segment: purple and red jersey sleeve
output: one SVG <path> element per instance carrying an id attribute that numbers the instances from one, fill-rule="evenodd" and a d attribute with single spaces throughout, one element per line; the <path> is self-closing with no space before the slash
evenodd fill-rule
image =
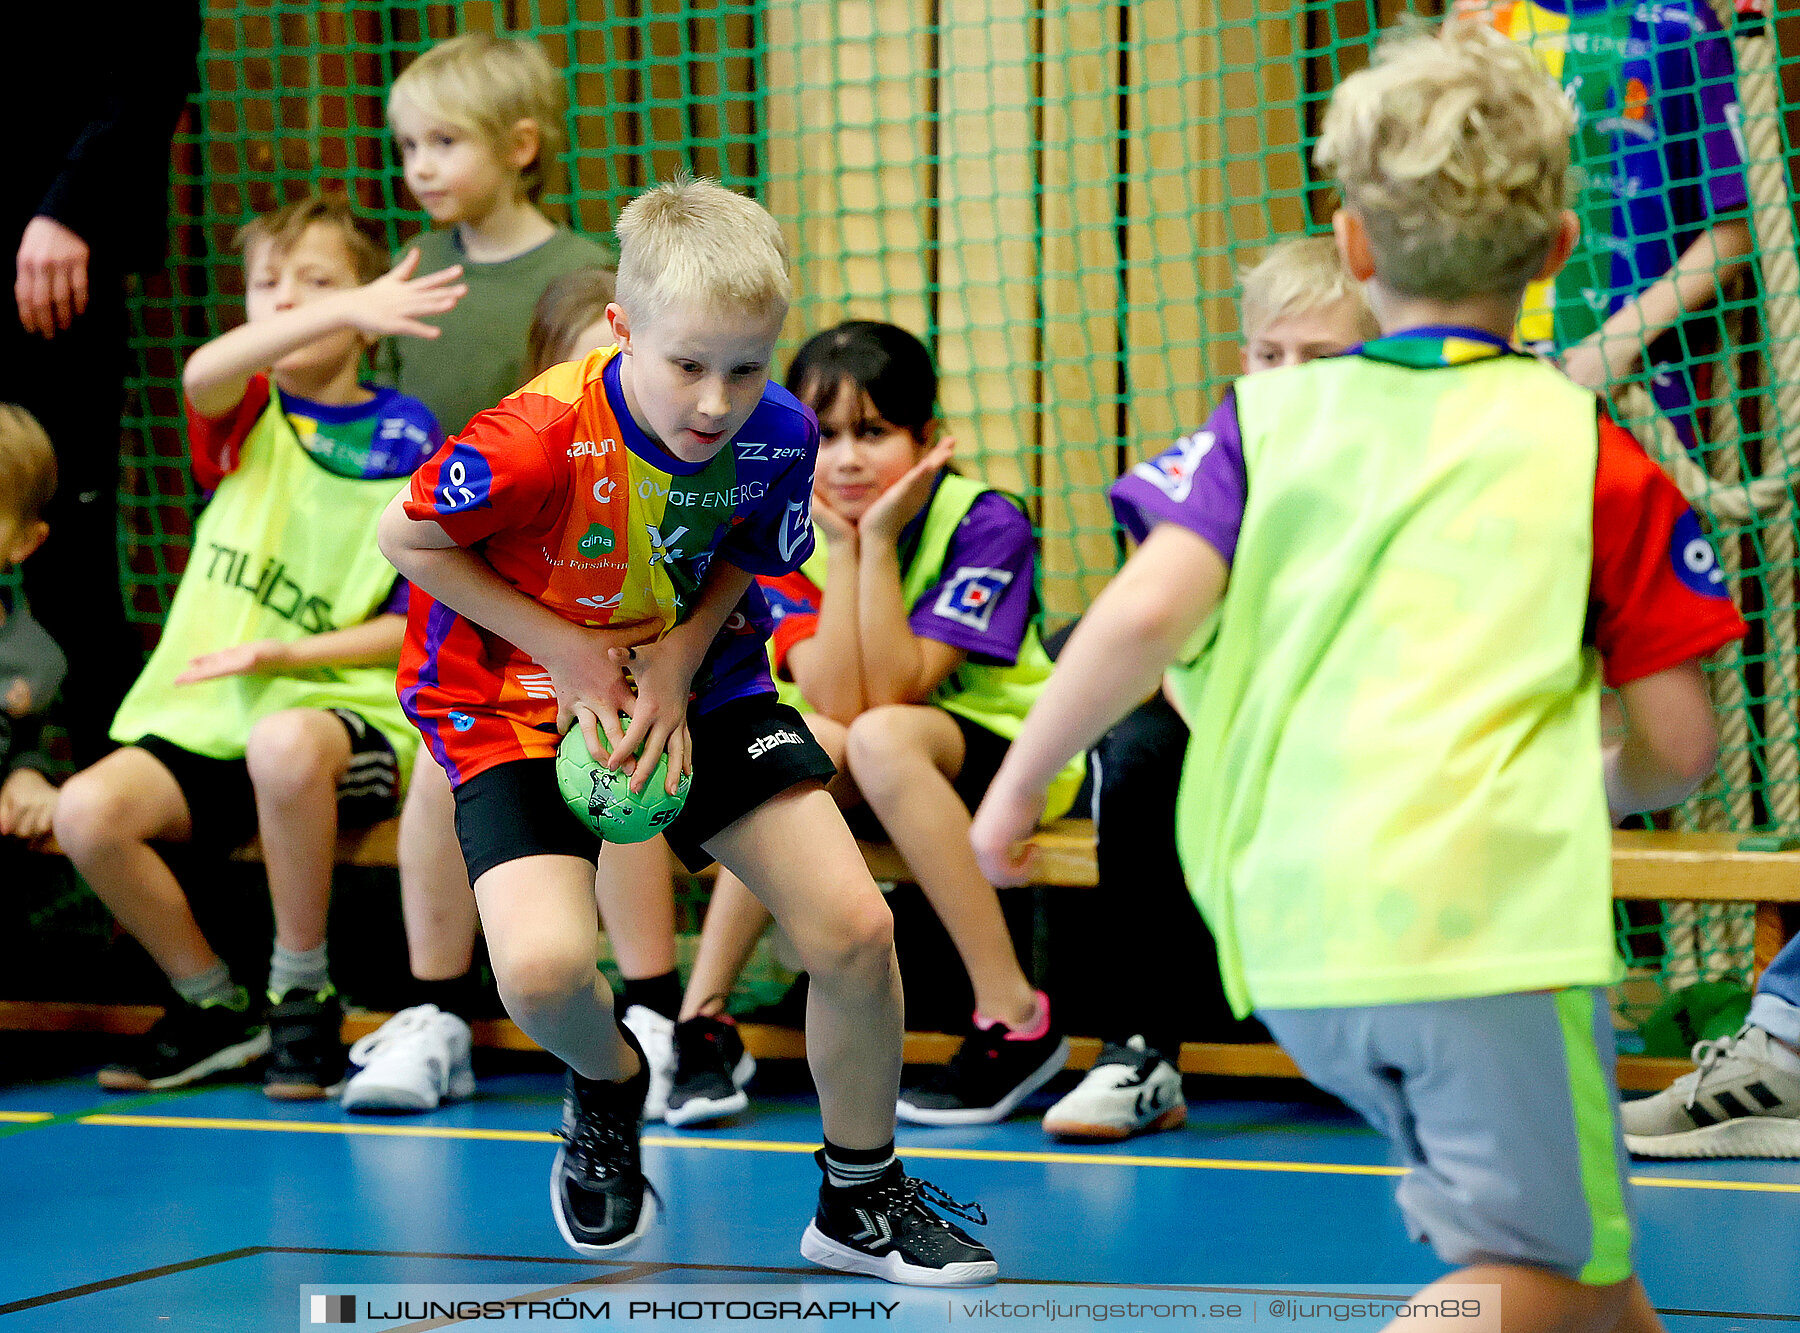
<path id="1" fill-rule="evenodd" d="M 567 468 L 557 468 L 550 453 L 570 432 L 558 418 L 568 414 L 566 407 L 542 395 L 520 395 L 498 408 L 478 414 L 463 433 L 452 439 L 413 474 L 404 509 L 410 519 L 434 522 L 460 546 L 470 547 L 499 532 L 535 529 L 555 514 L 567 485 Z"/>
<path id="2" fill-rule="evenodd" d="M 946 644 L 987 665 L 1015 664 L 1032 615 L 1034 595 L 1035 547 L 1029 519 L 1004 493 L 990 491 L 978 497 L 960 522 L 947 547 L 940 578 L 912 604 L 907 620 L 913 635 Z"/>
<path id="3" fill-rule="evenodd" d="M 1157 458 L 1138 465 L 1113 485 L 1110 496 L 1117 520 L 1135 540 L 1142 542 L 1157 523 L 1174 522 L 1191 530 L 1212 546 L 1229 567 L 1234 557 L 1247 497 L 1247 480 L 1234 391 L 1228 391 L 1203 428 L 1185 436 Z"/>
<path id="4" fill-rule="evenodd" d="M 1606 684 L 1617 687 L 1712 653 L 1743 636 L 1747 628 L 1729 596 L 1716 554 L 1686 500 L 1629 432 L 1602 413 L 1594 497 L 1593 559 L 1590 590 L 1590 633 L 1604 663 Z"/>
<path id="5" fill-rule="evenodd" d="M 794 645 L 813 636 L 817 631 L 822 591 L 805 573 L 797 570 L 779 576 L 763 576 L 758 579 L 768 604 L 773 623 L 770 641 L 776 670 L 786 678 L 792 678 L 786 668 L 787 657 Z"/>

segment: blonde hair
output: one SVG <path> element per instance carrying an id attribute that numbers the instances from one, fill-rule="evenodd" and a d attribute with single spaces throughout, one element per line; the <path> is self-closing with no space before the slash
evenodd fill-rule
<path id="1" fill-rule="evenodd" d="M 329 227 L 342 238 L 358 283 L 371 283 L 388 271 L 388 255 L 362 227 L 350 209 L 350 201 L 339 194 L 310 194 L 265 213 L 260 213 L 238 228 L 235 239 L 239 253 L 248 259 L 255 246 L 268 245 L 278 256 L 291 250 L 310 229 L 319 225 Z"/>
<path id="2" fill-rule="evenodd" d="M 11 516 L 28 525 L 42 520 L 57 486 L 58 470 L 55 454 L 47 433 L 28 410 L 15 404 L 0 402 L 0 516 Z"/>
<path id="3" fill-rule="evenodd" d="M 1367 337 L 1377 337 L 1380 330 L 1360 284 L 1346 269 L 1331 234 L 1284 240 L 1267 249 L 1255 265 L 1239 274 L 1241 293 L 1239 306 L 1241 335 L 1247 341 L 1281 318 L 1323 309 L 1345 300 L 1353 300 L 1360 331 Z"/>
<path id="4" fill-rule="evenodd" d="M 484 140 L 500 161 L 506 162 L 514 126 L 521 120 L 533 120 L 539 132 L 539 154 L 519 172 L 520 188 L 535 204 L 547 188 L 547 163 L 553 163 L 564 144 L 565 92 L 554 66 L 537 42 L 527 39 L 503 39 L 486 32 L 469 32 L 441 42 L 424 52 L 398 76 L 388 93 L 387 110 L 391 128 L 396 103 L 404 102 L 424 114 L 466 130 Z"/>
<path id="5" fill-rule="evenodd" d="M 572 345 L 575 338 L 602 318 L 616 291 L 615 277 L 611 270 L 596 267 L 576 270 L 558 277 L 544 289 L 533 311 L 526 341 L 528 373 L 534 377 L 556 364 L 572 359 L 577 349 Z"/>
<path id="6" fill-rule="evenodd" d="M 1566 197 L 1574 114 L 1562 91 L 1527 51 L 1476 20 L 1449 20 L 1433 29 L 1414 23 L 1400 25 L 1378 45 L 1372 65 L 1342 81 L 1332 98 L 1313 159 L 1341 183 L 1345 207 L 1360 218 L 1367 231 L 1378 279 L 1401 294 L 1453 300 L 1521 291 L 1540 269 L 1556 238 Z"/>
<path id="7" fill-rule="evenodd" d="M 671 181 L 650 188 L 627 203 L 614 227 L 619 241 L 616 303 L 639 320 L 657 317 L 677 302 L 756 313 L 786 308 L 791 296 L 783 237 L 776 222 L 759 204 L 712 181 L 679 175 Z"/>

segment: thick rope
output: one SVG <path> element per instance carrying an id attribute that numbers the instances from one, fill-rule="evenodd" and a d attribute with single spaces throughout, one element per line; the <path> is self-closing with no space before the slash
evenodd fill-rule
<path id="1" fill-rule="evenodd" d="M 1739 25 L 1730 0 L 1713 0 L 1734 40 L 1754 232 L 1761 268 L 1774 420 L 1763 429 L 1762 479 L 1781 482 L 1783 504 L 1770 512 L 1760 534 L 1767 634 L 1764 735 L 1767 782 L 1765 798 L 1775 822 L 1786 832 L 1800 828 L 1800 712 L 1796 712 L 1795 515 L 1791 486 L 1800 449 L 1800 275 L 1782 137 L 1781 95 L 1773 43 L 1766 24 Z"/>
<path id="2" fill-rule="evenodd" d="M 1749 702 L 1743 677 L 1742 655 L 1706 673 L 1720 730 L 1721 766 L 1727 775 L 1721 792 L 1718 774 L 1709 780 L 1706 798 L 1684 807 L 1697 810 L 1702 828 L 1740 830 L 1753 827 L 1755 820 Z M 1725 310 L 1723 345 L 1727 352 L 1718 361 L 1720 383 L 1715 385 L 1710 412 L 1711 469 L 1723 483 L 1738 480 L 1743 474 L 1742 368 L 1762 361 L 1756 352 L 1736 353 L 1746 346 L 1744 307 L 1735 306 Z M 1696 941 L 1704 950 L 1699 960 L 1702 979 L 1743 978 L 1753 963 L 1755 912 L 1751 905 L 1714 904 L 1708 909 L 1713 921 L 1700 920 Z M 1717 534 L 1720 560 L 1728 589 L 1739 587 L 1745 532 L 1739 530 Z M 1749 285 L 1740 279 L 1732 286 L 1741 289 Z"/>
<path id="3" fill-rule="evenodd" d="M 1721 761 L 1726 780 L 1721 794 L 1716 777 L 1710 782 L 1711 799 L 1706 800 L 1697 826 L 1712 829 L 1748 829 L 1755 825 L 1750 713 L 1741 657 L 1707 672 L 1720 731 Z M 1743 308 L 1737 307 L 1724 313 L 1724 354 L 1717 363 L 1722 383 L 1715 387 L 1710 415 L 1711 470 L 1720 482 L 1729 485 L 1740 480 L 1744 471 L 1744 442 L 1740 409 L 1743 395 L 1741 368 L 1744 362 L 1760 360 L 1756 351 L 1736 352 L 1745 345 Z M 1744 528 L 1715 531 L 1721 568 L 1728 589 L 1738 589 L 1743 573 Z"/>

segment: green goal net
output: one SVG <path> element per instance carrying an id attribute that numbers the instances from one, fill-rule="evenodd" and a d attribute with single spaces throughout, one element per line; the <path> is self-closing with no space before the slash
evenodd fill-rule
<path id="1" fill-rule="evenodd" d="M 1333 198 L 1308 161 L 1327 97 L 1405 6 L 1382 0 L 943 4 L 940 0 L 492 0 L 434 4 L 416 0 L 208 0 L 198 106 L 177 141 L 172 264 L 137 295 L 124 540 L 132 613 L 151 637 L 184 563 L 195 500 L 185 465 L 177 371 L 191 349 L 240 318 L 242 278 L 230 237 L 253 214 L 313 188 L 343 189 L 394 246 L 421 228 L 383 123 L 383 93 L 398 69 L 433 41 L 473 27 L 537 39 L 566 74 L 569 142 L 551 204 L 577 228 L 601 235 L 632 192 L 681 168 L 715 177 L 764 201 L 793 245 L 797 296 L 785 346 L 843 317 L 882 317 L 922 333 L 941 364 L 941 411 L 973 471 L 1026 497 L 1041 535 L 1043 595 L 1052 621 L 1077 616 L 1123 558 L 1103 494 L 1113 477 L 1200 423 L 1239 364 L 1234 275 L 1273 240 L 1328 228 Z M 1614 400 L 1703 515 L 1753 635 L 1711 673 L 1726 737 L 1717 777 L 1674 818 L 1682 829 L 1800 831 L 1800 716 L 1796 712 L 1792 452 L 1800 448 L 1800 299 L 1785 168 L 1791 110 L 1782 94 L 1781 25 L 1684 1 L 1617 12 L 1650 21 L 1539 32 L 1554 59 L 1620 66 L 1613 115 L 1579 172 L 1581 191 L 1619 194 L 1645 151 L 1662 155 L 1671 199 L 1728 200 L 1708 137 L 1722 130 L 1736 147 L 1745 203 L 1668 225 L 1670 247 L 1721 219 L 1748 225 L 1750 254 L 1656 350 L 1666 363 L 1647 367 L 1639 346 L 1612 385 Z M 1751 953 L 1747 908 L 1621 911 L 1621 938 L 1647 986 L 1640 1009 L 1673 983 L 1745 976 Z M 1724 84 L 1725 121 L 1682 121 L 1677 104 Z M 1496 0 L 1489 18 L 1505 25 L 1552 10 Z M 1692 386 L 1688 407 L 1667 409 L 1667 375 Z M 1609 306 L 1604 277 L 1586 293 L 1598 319 Z"/>

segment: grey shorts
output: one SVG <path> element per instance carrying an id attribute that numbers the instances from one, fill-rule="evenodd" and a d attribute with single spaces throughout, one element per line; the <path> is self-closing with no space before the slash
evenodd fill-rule
<path id="1" fill-rule="evenodd" d="M 1443 1261 L 1459 1267 L 1486 1261 L 1543 1267 L 1590 1285 L 1610 1285 L 1631 1276 L 1633 1226 L 1624 1191 L 1627 1162 L 1619 1125 L 1612 1028 L 1604 991 L 1573 989 L 1445 1001 L 1342 1009 L 1258 1011 L 1258 1015 L 1312 1083 L 1347 1102 L 1388 1138 L 1409 1170 L 1398 1185 L 1398 1199 L 1414 1239 L 1429 1242 Z"/>

